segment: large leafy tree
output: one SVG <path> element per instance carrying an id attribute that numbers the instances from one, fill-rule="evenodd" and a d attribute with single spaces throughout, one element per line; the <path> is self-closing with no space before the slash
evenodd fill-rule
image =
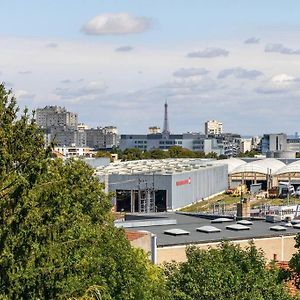
<path id="1" fill-rule="evenodd" d="M 0 181 L 1 192 L 0 209 L 0 298 L 13 299 L 56 299 L 82 296 L 90 287 L 95 286 L 102 299 L 162 299 L 164 295 L 163 280 L 159 269 L 151 264 L 141 250 L 133 249 L 125 238 L 123 230 L 118 229 L 113 226 L 111 212 L 110 197 L 104 194 L 102 186 L 94 175 L 93 170 L 82 162 L 71 160 L 67 162 L 51 159 L 49 153 L 43 146 L 43 136 L 30 116 L 25 111 L 18 119 L 16 101 L 8 91 L 0 84 Z"/>
<path id="2" fill-rule="evenodd" d="M 295 247 L 297 250 L 298 251 L 294 253 L 290 261 L 289 260 L 289 265 L 291 269 L 291 271 L 289 275 L 292 276 L 298 288 L 300 288 L 300 234 L 297 234 L 296 238 L 295 239 Z M 293 272 L 295 274 L 290 274 Z M 297 276 L 294 276 L 295 275 Z"/>
<path id="3" fill-rule="evenodd" d="M 278 271 L 274 268 L 266 268 L 264 257 L 262 252 L 258 251 L 252 244 L 247 249 L 243 250 L 238 246 L 226 243 L 222 243 L 218 248 L 214 249 L 204 250 L 194 247 L 187 248 L 187 262 L 179 264 L 171 263 L 165 266 L 166 274 L 168 277 L 168 288 L 172 293 L 172 299 L 197 300 L 205 300 L 240 299 L 245 300 L 260 299 L 262 300 L 291 299 L 284 286 L 278 281 Z"/>

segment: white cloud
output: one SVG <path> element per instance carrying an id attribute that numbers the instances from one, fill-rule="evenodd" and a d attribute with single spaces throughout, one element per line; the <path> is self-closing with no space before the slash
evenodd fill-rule
<path id="1" fill-rule="evenodd" d="M 290 84 L 294 82 L 295 82 L 296 78 L 292 76 L 285 74 L 278 74 L 280 75 L 273 76 L 271 79 L 272 82 L 279 84 Z"/>
<path id="2" fill-rule="evenodd" d="M 271 52 L 284 54 L 291 55 L 299 55 L 300 53 L 300 49 L 294 49 L 286 47 L 282 44 L 278 43 L 279 44 L 267 44 L 265 48 L 265 52 Z"/>
<path id="3" fill-rule="evenodd" d="M 133 50 L 134 48 L 130 46 L 121 46 L 123 47 L 119 47 L 114 50 L 117 52 L 129 52 Z"/>
<path id="4" fill-rule="evenodd" d="M 46 46 L 46 47 L 51 48 L 57 48 L 58 46 L 58 44 L 54 42 L 49 42 L 51 43 L 47 43 Z"/>
<path id="5" fill-rule="evenodd" d="M 35 98 L 35 94 L 31 93 L 26 90 L 23 90 L 19 89 L 21 90 L 16 90 L 14 93 L 15 96 L 17 100 L 28 99 L 30 99 Z"/>
<path id="6" fill-rule="evenodd" d="M 140 33 L 145 31 L 149 29 L 151 25 L 151 21 L 149 18 L 132 16 L 127 13 L 118 13 L 116 14 L 108 13 L 106 14 L 102 14 L 97 16 L 86 23 L 82 28 L 83 32 L 89 35 L 118 35 L 136 33 Z"/>
<path id="7" fill-rule="evenodd" d="M 252 37 L 247 39 L 243 42 L 246 44 L 259 44 L 260 43 L 260 39 L 255 37 Z"/>
<path id="8" fill-rule="evenodd" d="M 180 69 L 175 71 L 173 74 L 174 77 L 179 77 L 183 78 L 195 76 L 204 75 L 208 74 L 210 72 L 207 69 L 203 68 L 182 68 Z"/>
<path id="9" fill-rule="evenodd" d="M 220 72 L 219 71 L 218 78 L 220 79 L 227 78 L 225 77 L 232 76 L 238 79 L 254 79 L 258 77 L 263 75 L 264 74 L 260 71 L 256 70 L 247 70 L 240 67 L 235 68 L 225 69 Z"/>
<path id="10" fill-rule="evenodd" d="M 298 90 L 299 90 L 299 79 L 293 76 L 285 74 L 279 74 L 270 78 L 264 82 L 256 90 L 257 93 L 266 94 L 280 94 L 284 93 L 286 94 L 293 91 Z"/>
<path id="11" fill-rule="evenodd" d="M 30 70 L 26 70 L 24 71 L 19 71 L 18 73 L 21 75 L 28 75 L 32 73 Z"/>
<path id="12" fill-rule="evenodd" d="M 75 101 L 79 101 L 83 99 L 87 99 L 91 97 L 98 96 L 96 95 L 102 94 L 107 90 L 107 86 L 104 81 L 92 81 L 84 85 L 83 85 L 79 87 L 72 87 L 56 88 L 55 93 L 56 95 L 61 97 L 65 99 L 70 99 Z"/>
<path id="13" fill-rule="evenodd" d="M 206 48 L 206 49 L 188 53 L 187 56 L 187 57 L 192 58 L 211 58 L 218 57 L 222 56 L 225 57 L 229 55 L 229 51 L 226 50 L 221 48 L 211 47 L 210 48 Z"/>

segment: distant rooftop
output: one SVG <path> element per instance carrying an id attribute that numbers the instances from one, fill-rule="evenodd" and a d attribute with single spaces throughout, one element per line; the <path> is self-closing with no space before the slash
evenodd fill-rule
<path id="1" fill-rule="evenodd" d="M 106 167 L 98 167 L 96 170 L 98 175 L 111 174 L 129 174 L 158 174 L 167 175 L 177 173 L 188 172 L 208 167 L 213 167 L 210 159 L 161 159 L 159 160 L 142 160 L 122 162 L 112 163 Z"/>
<path id="2" fill-rule="evenodd" d="M 133 230 L 141 230 L 150 232 L 157 235 L 157 243 L 158 247 L 170 246 L 177 245 L 198 244 L 204 243 L 219 242 L 223 240 L 250 240 L 254 238 L 261 238 L 281 236 L 295 235 L 300 232 L 300 228 L 288 227 L 283 227 L 285 231 L 279 231 L 273 230 L 274 226 L 284 226 L 286 222 L 279 222 L 274 225 L 274 223 L 269 223 L 264 220 L 252 220 L 253 224 L 249 226 L 247 230 L 238 230 L 242 225 L 232 227 L 237 230 L 232 230 L 231 225 L 237 225 L 236 221 L 232 219 L 230 222 L 216 223 L 212 227 L 211 220 L 204 218 L 197 214 L 177 213 L 157 213 L 157 214 L 129 216 L 130 220 L 145 220 L 148 218 L 163 219 L 169 219 L 176 220 L 177 224 L 163 225 L 157 225 L 151 226 L 130 228 Z M 165 232 L 173 229 L 185 231 L 189 233 L 182 235 L 175 235 L 165 234 Z M 203 231 L 196 230 L 202 227 Z M 216 227 L 219 230 L 215 230 Z"/>

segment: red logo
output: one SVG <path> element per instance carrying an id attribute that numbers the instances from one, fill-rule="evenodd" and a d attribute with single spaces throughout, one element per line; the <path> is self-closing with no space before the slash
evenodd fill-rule
<path id="1" fill-rule="evenodd" d="M 187 184 L 191 184 L 191 177 L 190 177 L 187 179 L 181 180 L 176 182 L 176 186 L 186 185 Z"/>

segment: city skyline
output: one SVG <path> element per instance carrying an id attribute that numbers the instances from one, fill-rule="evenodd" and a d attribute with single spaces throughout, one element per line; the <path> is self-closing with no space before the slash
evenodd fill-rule
<path id="1" fill-rule="evenodd" d="M 42 7 L 38 1 L 30 0 L 25 3 L 14 1 L 3 1 L 0 16 L 3 24 L 0 29 L 1 52 L 0 57 L 0 81 L 5 81 L 8 88 L 12 88 L 22 108 L 25 104 L 31 109 L 48 105 L 60 105 L 78 113 L 81 121 L 92 126 L 111 124 L 116 125 L 122 133 L 143 133 L 152 125 L 163 126 L 163 105 L 167 97 L 169 107 L 169 124 L 172 132 L 202 131 L 204 122 L 210 119 L 222 120 L 225 132 L 236 132 L 246 135 L 254 135 L 266 132 L 286 132 L 290 135 L 299 130 L 296 104 L 300 94 L 300 42 L 300 23 L 297 13 L 300 3 L 296 1 L 197 1 L 162 1 L 129 1 L 99 2 L 44 1 Z"/>

